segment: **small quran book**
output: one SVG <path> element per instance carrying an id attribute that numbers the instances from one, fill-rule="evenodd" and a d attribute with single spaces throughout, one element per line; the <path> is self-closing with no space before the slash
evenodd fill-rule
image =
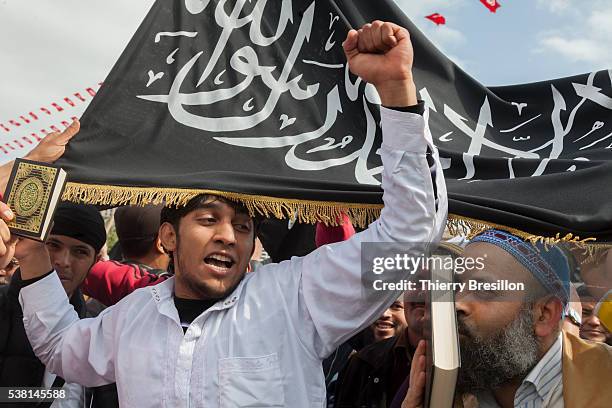
<path id="1" fill-rule="evenodd" d="M 427 295 L 425 317 L 424 336 L 427 341 L 427 354 L 425 408 L 452 408 L 455 394 L 456 383 L 460 364 L 459 338 L 458 333 L 454 299 L 454 291 L 452 285 L 447 289 L 431 289 Z M 435 260 L 430 271 L 431 281 L 436 282 L 453 283 L 454 271 L 452 264 L 452 256 L 444 248 L 439 248 L 431 258 Z"/>
<path id="2" fill-rule="evenodd" d="M 13 168 L 4 197 L 6 203 L 15 215 L 14 220 L 7 224 L 12 234 L 40 241 L 44 241 L 49 233 L 56 207 L 60 199 L 66 183 L 66 172 L 58 166 L 21 159 L 16 159 Z"/>

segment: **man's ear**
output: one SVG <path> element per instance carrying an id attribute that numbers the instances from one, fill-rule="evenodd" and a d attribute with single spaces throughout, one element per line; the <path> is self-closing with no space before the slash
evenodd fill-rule
<path id="1" fill-rule="evenodd" d="M 559 323 L 562 318 L 563 308 L 562 302 L 556 296 L 548 296 L 536 302 L 534 309 L 534 324 L 535 334 L 539 337 L 546 337 L 557 332 L 559 328 Z"/>
<path id="2" fill-rule="evenodd" d="M 155 241 L 155 247 L 156 251 L 160 254 L 165 254 L 166 252 L 162 243 L 161 240 L 159 234 Z"/>
<path id="3" fill-rule="evenodd" d="M 169 222 L 164 222 L 159 229 L 158 239 L 161 245 L 162 249 L 165 249 L 165 251 L 172 252 L 176 250 L 176 246 L 177 238 L 176 232 L 173 226 Z"/>

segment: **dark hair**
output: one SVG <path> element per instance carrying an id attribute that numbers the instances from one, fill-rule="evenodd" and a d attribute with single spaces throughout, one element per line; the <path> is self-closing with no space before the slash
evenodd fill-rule
<path id="1" fill-rule="evenodd" d="M 132 239 L 121 241 L 120 244 L 123 255 L 124 258 L 129 259 L 141 258 L 148 254 L 152 250 L 156 243 L 157 235 L 156 235 L 138 239 Z"/>
<path id="2" fill-rule="evenodd" d="M 160 223 L 168 222 L 178 231 L 180 220 L 188 214 L 200 208 L 205 207 L 214 202 L 219 201 L 224 203 L 230 206 L 238 213 L 249 215 L 248 209 L 241 203 L 232 201 L 220 196 L 209 194 L 202 194 L 193 198 L 184 206 L 177 207 L 167 206 L 162 209 L 160 219 Z"/>
<path id="3" fill-rule="evenodd" d="M 206 206 L 216 201 L 220 201 L 227 204 L 233 208 L 236 213 L 250 215 L 248 210 L 242 203 L 231 201 L 223 197 L 210 194 L 201 194 L 191 199 L 185 206 L 177 207 L 166 206 L 162 209 L 160 219 L 160 225 L 166 222 L 172 225 L 177 235 L 178 240 L 178 235 L 180 220 L 193 211 Z M 256 238 L 259 221 L 257 218 L 253 218 L 253 242 Z M 173 265 L 174 261 L 174 255 L 172 251 L 166 251 L 170 258 L 170 265 Z"/>
<path id="4" fill-rule="evenodd" d="M 582 285 L 578 287 L 577 286 L 576 291 L 581 299 L 582 302 L 583 298 L 590 298 L 595 299 L 595 296 L 594 296 L 590 293 L 588 285 Z"/>

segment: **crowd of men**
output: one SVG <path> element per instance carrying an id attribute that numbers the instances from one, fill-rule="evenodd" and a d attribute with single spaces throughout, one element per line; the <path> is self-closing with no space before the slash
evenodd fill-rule
<path id="1" fill-rule="evenodd" d="M 344 216 L 339 227 L 317 225 L 315 251 L 277 264 L 260 258 L 257 250 L 260 224 L 242 204 L 217 196 L 199 195 L 182 207 L 121 207 L 113 214 L 119 243 L 105 257 L 106 225 L 95 207 L 62 202 L 56 211 L 50 235 L 44 243 L 12 237 L 6 225 L 14 216 L 10 208 L 0 202 L 0 280 L 0 387 L 53 387 L 66 389 L 66 397 L 28 406 L 79 407 L 180 407 L 197 406 L 244 407 L 420 407 L 425 403 L 427 333 L 425 328 L 427 305 L 423 299 L 398 291 L 381 291 L 373 295 L 363 290 L 361 244 L 367 242 L 439 242 L 443 235 L 447 209 L 446 192 L 437 150 L 426 134 L 422 102 L 418 102 L 411 72 L 413 54 L 408 32 L 396 24 L 376 22 L 350 32 L 343 46 L 352 72 L 377 87 L 382 103 L 384 208 L 378 220 L 357 234 Z M 458 245 L 446 244 L 455 257 L 483 259 L 483 268 L 470 268 L 456 277 L 460 281 L 494 282 L 506 279 L 525 283 L 526 291 L 464 290 L 454 294 L 462 356 L 454 404 L 465 407 L 608 407 L 612 402 L 612 335 L 594 312 L 598 302 L 612 286 L 612 250 L 534 244 L 501 229 L 489 229 Z M 78 122 L 61 135 L 51 135 L 30 157 L 54 161 L 78 130 Z M 388 279 L 398 280 L 409 276 L 389 274 Z"/>

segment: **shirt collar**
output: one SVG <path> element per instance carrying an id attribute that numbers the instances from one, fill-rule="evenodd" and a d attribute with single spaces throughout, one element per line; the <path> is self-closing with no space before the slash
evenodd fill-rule
<path id="1" fill-rule="evenodd" d="M 549 393 L 553 391 L 556 385 L 561 378 L 562 362 L 562 337 L 560 333 L 558 338 L 530 372 L 522 382 L 515 395 L 514 404 L 515 407 L 523 406 L 527 402 L 533 400 L 536 395 L 544 402 Z M 499 407 L 491 391 L 487 390 L 475 393 L 480 407 Z"/>
<path id="2" fill-rule="evenodd" d="M 175 285 L 175 278 L 174 276 L 158 284 L 149 287 L 152 297 L 160 314 L 165 315 L 180 324 L 178 313 L 174 304 L 173 297 Z M 231 294 L 224 299 L 220 300 L 207 311 L 222 310 L 233 307 L 239 300 L 245 284 L 250 277 L 251 274 L 246 274 Z"/>
<path id="3" fill-rule="evenodd" d="M 549 393 L 554 389 L 561 377 L 562 369 L 562 338 L 560 333 L 557 339 L 523 381 L 517 392 L 515 399 L 515 406 L 524 402 L 529 395 L 533 395 L 534 388 L 540 398 L 544 401 Z"/>

